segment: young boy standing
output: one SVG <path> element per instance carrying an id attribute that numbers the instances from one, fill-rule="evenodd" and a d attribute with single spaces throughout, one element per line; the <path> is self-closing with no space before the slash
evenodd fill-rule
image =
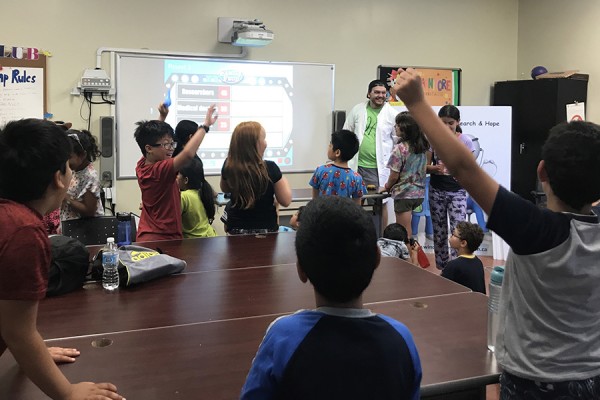
<path id="1" fill-rule="evenodd" d="M 45 297 L 51 256 L 50 243 L 41 217 L 61 205 L 72 176 L 68 163 L 71 151 L 71 145 L 65 131 L 52 122 L 33 119 L 25 119 L 8 123 L 0 132 L 0 233 L 0 356 L 8 348 L 23 371 L 38 387 L 52 399 L 96 399 L 101 400 L 112 399 L 119 400 L 124 398 L 116 393 L 116 387 L 109 383 L 96 384 L 89 382 L 71 384 L 56 366 L 54 360 L 61 360 L 60 354 L 50 354 L 36 327 L 38 302 Z"/>
<path id="2" fill-rule="evenodd" d="M 486 294 L 483 264 L 479 258 L 473 254 L 482 242 L 484 237 L 483 230 L 477 225 L 466 221 L 462 221 L 457 224 L 449 240 L 450 247 L 457 251 L 458 257 L 448 263 L 446 267 L 442 270 L 442 276 L 453 281 L 469 288 L 475 292 Z"/>
<path id="3" fill-rule="evenodd" d="M 511 246 L 505 267 L 499 316 L 500 324 L 496 340 L 496 358 L 502 369 L 500 399 L 538 398 L 549 399 L 597 399 L 600 392 L 600 273 L 600 224 L 597 216 L 591 212 L 592 203 L 600 198 L 600 125 L 581 121 L 560 124 L 550 130 L 549 136 L 543 147 L 537 174 L 547 198 L 547 209 L 542 209 L 503 188 L 479 167 L 467 148 L 446 128 L 425 100 L 421 79 L 412 68 L 400 73 L 395 85 L 398 93 L 428 137 L 434 149 L 460 183 L 489 216 L 488 227 L 499 235 Z"/>
<path id="4" fill-rule="evenodd" d="M 319 196 L 339 196 L 351 198 L 358 204 L 360 204 L 362 196 L 367 193 L 362 177 L 348 166 L 348 161 L 352 159 L 359 149 L 359 142 L 357 136 L 352 132 L 348 130 L 335 131 L 331 136 L 331 142 L 328 148 L 327 155 L 328 159 L 333 161 L 317 168 L 309 182 L 310 185 L 313 189 L 313 199 Z"/>
<path id="5" fill-rule="evenodd" d="M 298 276 L 302 282 L 310 281 L 314 289 L 316 309 L 299 311 L 292 315 L 279 318 L 271 324 L 253 362 L 241 395 L 243 400 L 280 398 L 291 399 L 419 399 L 421 375 L 420 360 L 411 334 L 404 325 L 384 315 L 378 315 L 363 307 L 362 294 L 369 284 L 380 259 L 374 225 L 367 214 L 348 198 L 332 196 L 317 198 L 308 203 L 302 214 L 302 222 L 296 234 L 296 247 Z"/>
<path id="6" fill-rule="evenodd" d="M 207 111 L 204 124 L 199 126 L 196 132 L 177 156 L 171 157 L 178 143 L 174 141 L 174 132 L 170 125 L 164 122 L 168 109 L 162 104 L 159 108 L 161 115 L 160 120 L 140 121 L 134 135 L 137 143 L 142 153 L 142 157 L 136 165 L 136 174 L 142 197 L 142 211 L 137 234 L 136 241 L 144 241 L 178 239 L 182 239 L 181 204 L 179 188 L 176 181 L 178 171 L 193 159 L 205 135 L 216 120 L 217 116 L 213 116 L 215 109 L 215 105 L 210 106 Z"/>

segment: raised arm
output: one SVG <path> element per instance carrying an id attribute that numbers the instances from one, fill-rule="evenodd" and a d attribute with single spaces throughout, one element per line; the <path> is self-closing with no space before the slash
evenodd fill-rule
<path id="1" fill-rule="evenodd" d="M 217 116 L 215 114 L 215 105 L 213 104 L 208 108 L 204 123 L 205 124 L 199 126 L 197 131 L 192 136 L 181 152 L 174 158 L 174 169 L 177 171 L 186 166 L 194 157 L 207 132 L 204 128 L 204 126 L 210 127 L 216 122 Z"/>
<path id="2" fill-rule="evenodd" d="M 164 122 L 169 112 L 169 108 L 163 103 L 162 103 L 158 105 L 159 116 L 158 120 L 162 122 Z"/>
<path id="3" fill-rule="evenodd" d="M 486 213 L 490 214 L 499 187 L 498 183 L 491 178 L 487 173 L 480 168 L 469 149 L 455 137 L 437 116 L 425 99 L 422 84 L 421 78 L 414 69 L 410 68 L 401 72 L 396 80 L 395 89 L 398 94 L 422 129 L 436 153 L 451 173 L 470 194 Z"/>

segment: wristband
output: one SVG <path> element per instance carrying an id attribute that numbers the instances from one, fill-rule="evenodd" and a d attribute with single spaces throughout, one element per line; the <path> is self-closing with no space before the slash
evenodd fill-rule
<path id="1" fill-rule="evenodd" d="M 198 127 L 204 129 L 205 133 L 208 133 L 210 129 L 211 128 L 207 125 L 203 124 Z"/>

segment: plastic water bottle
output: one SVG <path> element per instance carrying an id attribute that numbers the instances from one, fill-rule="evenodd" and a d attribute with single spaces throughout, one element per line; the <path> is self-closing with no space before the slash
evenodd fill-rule
<path id="1" fill-rule="evenodd" d="M 103 288 L 109 291 L 115 291 L 119 286 L 119 278 L 118 269 L 119 259 L 118 250 L 113 237 L 109 237 L 106 244 L 103 249 L 102 258 L 103 273 L 102 278 L 102 284 Z"/>
<path id="2" fill-rule="evenodd" d="M 117 229 L 118 234 L 117 235 L 117 244 L 119 247 L 123 245 L 127 245 L 131 244 L 131 213 L 117 213 L 118 226 Z"/>
<path id="3" fill-rule="evenodd" d="M 504 272 L 504 267 L 500 266 L 497 266 L 492 270 L 489 288 L 488 311 L 487 338 L 487 348 L 493 352 L 495 351 L 496 338 L 499 322 L 499 314 L 498 316 L 502 288 L 502 284 Z"/>

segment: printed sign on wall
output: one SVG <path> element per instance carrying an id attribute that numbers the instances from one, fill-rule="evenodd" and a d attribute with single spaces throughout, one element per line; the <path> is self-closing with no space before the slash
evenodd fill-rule
<path id="1" fill-rule="evenodd" d="M 0 71 L 0 125 L 5 125 L 8 121 L 26 118 L 43 118 L 44 108 L 44 84 L 43 80 L 44 76 L 43 68 L 11 67 L 4 66 Z"/>

